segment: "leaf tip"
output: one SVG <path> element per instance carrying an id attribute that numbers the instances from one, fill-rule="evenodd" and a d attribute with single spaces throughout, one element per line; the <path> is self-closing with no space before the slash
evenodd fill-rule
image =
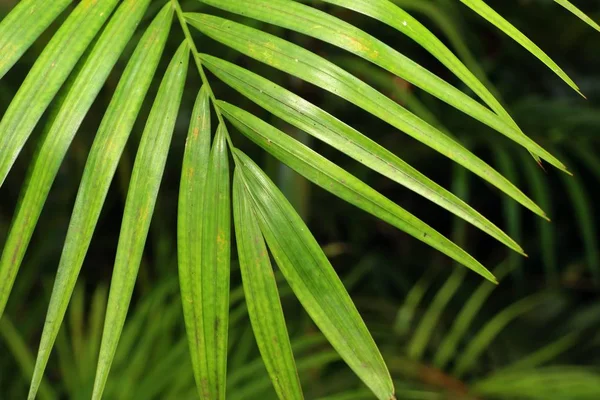
<path id="1" fill-rule="evenodd" d="M 499 282 L 493 273 L 488 270 L 484 268 L 484 270 L 482 271 L 478 271 L 478 272 L 481 276 L 489 281 L 494 284 L 498 286 Z"/>
<path id="2" fill-rule="evenodd" d="M 529 257 L 525 252 L 523 248 L 521 246 L 517 245 L 518 246 L 515 250 L 521 255 L 527 258 Z"/>
<path id="3" fill-rule="evenodd" d="M 536 157 L 535 159 L 539 167 L 546 173 L 547 173 L 547 171 L 544 166 L 542 160 Z"/>

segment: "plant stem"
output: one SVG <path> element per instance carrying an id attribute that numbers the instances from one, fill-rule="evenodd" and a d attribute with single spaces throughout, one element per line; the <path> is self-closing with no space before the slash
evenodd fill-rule
<path id="1" fill-rule="evenodd" d="M 200 61 L 199 53 L 190 33 L 189 28 L 178 0 L 171 0 L 179 22 L 192 53 L 194 59 L 203 84 L 207 88 L 211 102 L 216 113 L 219 123 L 225 126 L 225 123 L 219 108 L 217 107 L 216 98 L 205 73 L 201 60 Z M 224 130 L 230 151 L 234 154 L 234 147 L 230 137 L 229 133 L 226 129 Z"/>

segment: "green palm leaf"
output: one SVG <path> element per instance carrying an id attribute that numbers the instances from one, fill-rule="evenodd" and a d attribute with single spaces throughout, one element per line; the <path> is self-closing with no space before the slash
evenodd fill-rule
<path id="1" fill-rule="evenodd" d="M 185 42 L 179 48 L 171 61 L 160 87 L 141 140 L 133 171 L 125 208 L 111 285 L 94 389 L 92 399 L 100 399 L 102 395 L 124 323 L 134 286 L 164 169 L 177 114 L 183 93 L 188 63 L 189 50 Z"/>
<path id="2" fill-rule="evenodd" d="M 520 203 L 540 216 L 545 216 L 544 212 L 532 201 L 501 175 L 458 143 L 412 114 L 398 104 L 332 63 L 298 46 L 269 34 L 225 19 L 203 14 L 186 14 L 189 22 L 203 33 L 253 58 L 319 86 L 353 103 L 394 126 L 467 168 L 500 189 Z"/>
<path id="3" fill-rule="evenodd" d="M 201 0 L 205 3 L 236 13 L 290 29 L 319 39 L 342 48 L 367 60 L 419 87 L 519 143 L 558 168 L 566 171 L 566 167 L 557 159 L 523 134 L 502 107 L 481 84 L 477 85 L 475 77 L 467 75 L 467 81 L 477 88 L 501 113 L 502 119 L 474 100 L 394 49 L 357 28 L 339 19 L 318 10 L 290 0 L 257 0 L 253 2 L 253 7 L 249 8 L 244 0 Z M 457 59 L 448 56 L 449 50 L 443 54 L 455 64 L 462 65 Z M 460 68 L 454 68 L 463 76 L 467 70 L 464 66 Z M 433 49 L 435 54 L 442 53 L 439 49 L 441 42 Z M 384 4 L 393 10 L 393 4 Z M 382 10 L 390 15 L 388 10 Z M 401 25 L 408 23 L 404 20 Z M 508 121 L 509 125 L 503 119 Z"/>
<path id="4" fill-rule="evenodd" d="M 526 49 L 541 61 L 573 89 L 582 95 L 581 91 L 575 83 L 549 56 L 526 36 L 509 22 L 489 6 L 482 0 L 459 0 L 464 4 L 470 8 L 482 17 L 502 31 Z"/>
<path id="5" fill-rule="evenodd" d="M 3 340 L 10 353 L 11 352 L 22 370 L 24 375 L 29 379 L 32 373 L 34 364 L 34 359 L 26 342 L 20 334 L 9 318 L 5 317 L 0 320 L 0 336 Z M 40 382 L 39 397 L 42 400 L 55 400 L 59 398 L 48 383 L 47 381 Z"/>
<path id="6" fill-rule="evenodd" d="M 249 192 L 261 230 L 278 265 L 295 294 L 316 324 L 344 360 L 380 400 L 387 400 L 395 399 L 393 385 L 386 367 L 376 346 L 353 303 L 340 280 L 318 244 L 304 223 L 284 196 L 262 171 L 242 152 L 236 151 L 235 156 L 241 173 L 239 178 Z"/>
<path id="7" fill-rule="evenodd" d="M 339 197 L 389 223 L 447 255 L 493 282 L 496 282 L 494 276 L 478 262 L 459 247 L 409 213 L 386 198 L 338 166 L 261 120 L 243 110 L 229 104 L 220 102 L 219 107 L 229 121 L 245 135 L 286 164 L 313 182 Z"/>
<path id="8" fill-rule="evenodd" d="M 247 97 L 280 118 L 330 145 L 385 176 L 420 194 L 426 198 L 470 222 L 517 252 L 523 254 L 522 248 L 507 235 L 476 211 L 450 192 L 441 187 L 384 148 L 328 113 L 289 91 L 249 71 L 220 59 L 201 53 L 203 64 L 218 77 Z"/>
<path id="9" fill-rule="evenodd" d="M 586 261 L 596 283 L 600 283 L 600 250 L 596 239 L 598 238 L 597 229 L 594 218 L 589 218 L 594 215 L 594 208 L 588 191 L 583 181 L 579 177 L 578 173 L 576 177 L 567 177 L 563 180 L 565 188 L 573 206 L 575 217 L 578 223 L 582 241 L 584 242 L 586 253 Z"/>
<path id="10" fill-rule="evenodd" d="M 503 198 L 503 214 L 508 233 L 517 240 L 522 240 L 522 208 L 516 203 L 507 198 Z M 497 166 L 501 173 L 513 182 L 519 182 L 519 178 L 517 164 L 506 150 L 506 149 L 500 146 L 494 146 L 494 150 Z M 524 259 L 512 253 L 509 257 L 512 270 L 516 279 L 521 286 L 523 283 L 523 273 L 522 266 Z"/>
<path id="11" fill-rule="evenodd" d="M 179 0 L 78 0 L 22 0 L 0 23 L 0 80 L 55 20 L 62 20 L 0 120 L 0 188 L 51 103 L 55 103 L 30 166 L 0 261 L 0 319 L 47 198 L 74 137 L 141 23 L 158 12 L 135 48 L 102 119 L 86 163 L 57 272 L 35 365 L 11 321 L 0 320 L 0 329 L 27 379 L 33 370 L 28 399 L 57 397 L 42 378 L 55 342 L 67 397 L 81 397 L 89 379 L 92 399 L 122 397 L 226 399 L 262 397 L 271 384 L 280 399 L 304 399 L 299 374 L 343 360 L 378 399 L 395 400 L 394 382 L 370 333 L 329 260 L 288 199 L 250 158 L 234 146 L 226 122 L 279 161 L 287 174 L 290 169 L 343 200 L 400 229 L 496 284 L 496 277 L 460 246 L 467 231 L 466 221 L 520 254 L 524 250 L 508 235 L 461 199 L 468 189 L 467 169 L 506 194 L 503 205 L 511 235 L 519 240 L 520 204 L 542 217 L 554 201 L 534 164 L 527 157 L 512 157 L 488 138 L 502 175 L 456 140 L 437 115 L 407 89 L 389 88 L 399 77 L 496 131 L 528 150 L 540 164 L 542 160 L 568 173 L 563 163 L 523 133 L 504 106 L 464 43 L 458 15 L 451 15 L 460 4 L 446 0 L 444 5 L 412 0 L 326 0 L 322 2 L 366 15 L 407 36 L 432 55 L 481 100 L 477 100 L 369 33 L 305 0 L 200 0 L 196 2 L 238 15 L 223 17 L 183 12 Z M 419 365 L 436 338 L 439 348 L 432 360 L 437 369 L 454 365 L 452 381 L 474 371 L 477 360 L 507 325 L 549 298 L 544 292 L 529 296 L 500 311 L 467 341 L 469 330 L 495 286 L 483 282 L 459 311 L 446 337 L 433 334 L 465 279 L 465 269 L 455 269 L 433 297 L 407 347 L 408 359 L 391 358 L 392 372 Z M 388 150 L 328 112 L 268 79 L 210 54 L 206 42 L 195 44 L 189 26 L 229 48 L 340 97 L 456 162 L 455 196 Z M 171 280 L 156 289 L 124 329 L 183 97 L 191 50 L 202 84 L 192 112 L 181 173 L 177 222 L 177 259 L 182 300 L 162 305 L 175 289 Z M 166 68 L 142 135 L 128 189 L 110 291 L 97 291 L 86 323 L 86 295 L 76 283 L 117 167 L 167 46 L 174 12 L 185 38 Z M 361 164 L 428 199 L 458 217 L 453 242 L 333 162 L 276 127 L 281 120 L 330 145 Z M 460 0 L 466 6 L 511 37 L 579 93 L 579 88 L 547 54 L 482 0 Z M 293 293 L 335 350 L 306 355 L 312 345 L 326 345 L 321 334 L 297 342 L 290 340 L 280 298 Z M 592 273 L 600 277 L 600 252 L 594 240 L 596 225 L 585 218 L 593 208 L 581 181 L 563 178 L 577 217 Z M 527 398 L 542 398 L 547 392 L 568 398 L 566 389 L 527 391 L 526 381 L 538 382 L 555 376 L 551 370 L 514 376 L 510 367 L 472 386 L 473 394 L 516 395 L 502 386 L 515 379 Z M 388 338 L 387 329 L 405 336 L 433 285 L 433 268 L 411 289 L 394 325 L 374 326 L 374 337 Z M 278 119 L 270 124 L 216 96 L 204 69 Z M 329 59 L 268 32 L 281 28 L 308 36 L 352 54 Z M 568 334 L 513 365 L 539 366 L 576 342 L 577 334 Z M 554 231 L 540 224 L 545 249 L 541 256 L 551 281 L 559 280 Z M 242 285 L 230 293 L 232 205 Z M 566 368 L 560 371 L 582 385 L 581 396 L 597 393 L 594 376 Z M 158 338 L 175 329 L 182 307 L 187 339 L 160 343 Z M 554 1 L 600 32 L 600 26 L 568 0 Z M 525 181 L 540 207 L 513 184 L 523 163 Z M 399 397 L 438 395 L 402 384 L 397 391 Z M 435 21 L 431 30 L 403 10 L 423 12 Z M 340 397 L 366 397 L 366 391 L 343 384 Z M 513 257 L 493 271 L 503 277 L 520 263 Z M 585 165 L 596 174 L 593 150 L 580 151 Z M 462 61 L 433 33 L 439 27 Z M 71 300 L 68 334 L 58 334 Z M 112 386 L 106 384 L 113 364 L 120 374 Z M 211 112 L 219 121 L 211 148 Z M 370 260 L 350 279 L 356 281 L 369 268 Z M 235 163 L 232 192 L 229 159 L 230 151 Z M 306 385 L 304 389 L 308 396 L 325 394 Z M 369 76 L 382 93 L 357 77 Z M 261 356 L 251 363 L 254 340 Z M 247 314 L 252 325 L 236 329 Z M 187 346 L 191 355 L 191 373 L 184 353 Z M 236 22 L 241 17 L 251 18 L 249 26 Z M 338 375 L 334 371 L 331 384 L 337 390 Z M 306 319 L 289 332 L 305 329 Z M 406 277 L 393 277 L 407 289 Z M 271 254 L 282 274 L 274 273 Z M 161 361 L 151 365 L 154 350 Z M 161 247 L 160 260 L 170 261 Z M 99 329 L 106 310 L 102 336 Z"/>
<path id="12" fill-rule="evenodd" d="M 512 304 L 497 314 L 483 326 L 479 332 L 472 338 L 462 353 L 457 359 L 456 364 L 452 374 L 460 378 L 472 368 L 475 361 L 504 327 L 517 318 L 539 306 L 548 298 L 549 293 L 538 293 L 522 299 Z"/>
<path id="13" fill-rule="evenodd" d="M 557 400 L 569 400 L 573 399 L 584 400 L 596 400 L 600 391 L 600 375 L 596 371 L 581 367 L 573 366 L 556 366 L 554 367 L 546 367 L 525 371 L 508 371 L 495 374 L 477 383 L 474 388 L 475 393 L 493 398 L 501 397 L 510 399 L 516 397 L 529 400 L 543 400 L 551 398 Z"/>
<path id="14" fill-rule="evenodd" d="M 511 120 L 508 113 L 491 92 L 485 86 L 436 35 L 420 22 L 404 10 L 389 0 L 323 0 L 324 2 L 347 8 L 371 17 L 394 28 L 412 39 L 440 61 L 487 104 L 495 112 L 501 117 Z"/>
<path id="15" fill-rule="evenodd" d="M 58 16 L 71 2 L 71 0 L 23 0 L 3 19 L 0 25 L 0 53 L 2 56 L 0 59 L 0 80 L 5 74 L 14 65 L 37 38 Z"/>
<path id="16" fill-rule="evenodd" d="M 559 4 L 571 12 L 583 21 L 589 25 L 593 28 L 600 32 L 600 26 L 588 16 L 575 6 L 571 2 L 567 0 L 555 0 L 555 2 Z"/>
<path id="17" fill-rule="evenodd" d="M 195 195 L 204 195 L 201 211 L 201 227 L 200 246 L 195 249 L 199 262 L 189 266 L 194 269 L 197 275 L 192 283 L 192 288 L 196 291 L 193 295 L 197 300 L 194 305 L 196 332 L 194 336 L 198 339 L 197 349 L 200 363 L 198 378 L 201 399 L 225 399 L 229 310 L 230 226 L 231 212 L 228 155 L 226 143 L 227 132 L 224 125 L 219 125 L 209 159 L 204 192 Z M 191 238 L 198 242 L 198 236 Z"/>
<path id="18" fill-rule="evenodd" d="M 281 305 L 271 262 L 257 219 L 250 194 L 244 185 L 240 172 L 237 168 L 234 177 L 233 198 L 236 235 L 240 265 L 248 310 L 257 343 L 275 389 L 280 399 L 285 400 L 303 399 L 303 396 Z"/>
<path id="19" fill-rule="evenodd" d="M 556 283 L 558 280 L 558 261 L 555 249 L 556 243 L 556 236 L 553 227 L 539 220 L 537 224 L 540 240 L 545 250 L 542 256 L 547 278 L 552 282 Z M 543 208 L 549 212 L 554 211 L 553 200 L 550 191 L 544 180 L 544 173 L 538 168 L 531 164 L 523 163 L 524 174 L 524 178 L 528 181 L 532 196 Z M 520 160 L 524 160 L 523 155 Z"/>
<path id="20" fill-rule="evenodd" d="M 30 167 L 27 179 L 0 262 L 0 315 L 2 315 L 8 296 L 47 196 L 64 157 L 81 123 L 102 87 L 109 74 L 131 36 L 134 32 L 146 9 L 148 1 L 134 1 L 130 0 L 123 3 L 87 56 L 60 101 L 41 140 L 40 146 Z M 98 11 L 109 12 L 110 8 Z M 106 8 L 111 3 L 106 1 Z M 24 103 L 23 107 L 30 107 Z"/>
<path id="21" fill-rule="evenodd" d="M 371 17 L 396 29 L 409 37 L 420 45 L 436 58 L 453 73 L 469 88 L 478 96 L 499 116 L 521 136 L 525 142 L 529 140 L 499 101 L 490 91 L 452 52 L 441 40 L 426 27 L 397 5 L 388 0 L 323 0 L 326 2 L 350 9 Z M 431 5 L 418 3 L 427 9 L 437 11 L 436 7 L 426 7 Z M 454 32 L 450 26 L 442 24 L 448 32 Z M 540 162 L 538 154 L 532 153 L 538 162 Z M 444 16 L 436 13 L 440 18 L 445 21 Z M 455 39 L 454 44 L 458 43 Z"/>
<path id="22" fill-rule="evenodd" d="M 178 213 L 178 264 L 181 293 L 186 329 L 196 384 L 198 389 L 203 387 L 202 376 L 205 371 L 203 355 L 205 350 L 203 325 L 196 322 L 202 322 L 201 275 L 199 269 L 203 252 L 197 250 L 202 248 L 202 234 L 204 211 L 204 200 L 209 163 L 211 138 L 210 107 L 210 101 L 207 89 L 203 86 L 198 95 L 192 116 L 188 135 L 182 169 Z"/>
<path id="23" fill-rule="evenodd" d="M 416 328 L 411 340 L 407 346 L 407 353 L 410 358 L 418 360 L 422 358 L 425 351 L 439 323 L 440 319 L 452 298 L 460 288 L 465 278 L 465 269 L 455 269 L 445 281 L 435 294 Z M 455 165 L 452 181 L 453 185 L 452 191 L 458 196 L 463 199 L 468 200 L 471 195 L 471 191 L 468 176 L 465 170 Z M 454 241 L 459 245 L 464 246 L 466 241 L 465 239 L 466 225 L 463 221 L 455 218 L 452 237 Z"/>
<path id="24" fill-rule="evenodd" d="M 456 353 L 460 340 L 464 338 L 468 329 L 480 310 L 484 303 L 492 292 L 497 287 L 487 282 L 482 282 L 465 303 L 456 317 L 452 326 L 437 349 L 433 364 L 442 370 L 450 360 Z M 492 271 L 501 280 L 510 270 L 508 263 L 504 263 Z"/>
<path id="25" fill-rule="evenodd" d="M 101 124 L 90 152 L 78 193 L 57 274 L 39 349 L 34 376 L 31 383 L 30 398 L 34 397 L 55 340 L 80 271 L 105 199 L 120 157 L 129 136 L 162 54 L 172 21 L 172 8 L 168 6 L 161 11 L 148 28 L 138 45 L 125 70 Z M 128 4 L 137 3 L 135 11 L 130 17 L 139 18 L 143 13 L 144 2 L 134 2 Z"/>
<path id="26" fill-rule="evenodd" d="M 0 179 L 1 187 L 15 160 L 43 113 L 71 72 L 75 65 L 117 4 L 117 0 L 96 1 L 86 0 L 79 4 L 56 33 L 37 60 L 10 105 L 0 122 Z M 0 287 L 0 297 L 4 290 Z M 2 310 L 0 306 L 0 316 Z"/>

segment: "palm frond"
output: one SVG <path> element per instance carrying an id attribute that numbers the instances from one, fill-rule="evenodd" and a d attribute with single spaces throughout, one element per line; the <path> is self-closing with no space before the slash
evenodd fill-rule
<path id="1" fill-rule="evenodd" d="M 67 234 L 48 311 L 47 319 L 42 336 L 31 392 L 33 396 L 43 373 L 80 271 L 105 199 L 119 160 L 154 74 L 165 44 L 172 18 L 172 12 L 169 6 L 161 12 L 145 33 L 125 70 L 101 124 L 90 152 L 71 219 L 72 223 Z M 129 2 L 128 6 L 137 3 L 136 8 L 138 21 L 143 14 L 143 4 L 138 2 Z M 128 15 L 131 9 L 124 8 Z M 131 97 L 131 93 L 139 94 Z M 118 21 L 117 27 L 122 24 Z"/>
<path id="2" fill-rule="evenodd" d="M 555 0 L 555 2 L 559 4 L 571 12 L 587 24 L 593 28 L 600 32 L 600 26 L 595 22 L 588 16 L 569 1 L 567 0 Z"/>
<path id="3" fill-rule="evenodd" d="M 184 41 L 175 54 L 165 74 L 146 124 L 134 166 L 125 208 L 109 296 L 96 377 L 92 398 L 97 399 L 101 398 L 125 320 L 136 279 L 150 223 L 164 170 L 176 119 L 183 93 L 188 65 L 189 49 Z"/>
<path id="4" fill-rule="evenodd" d="M 434 4 L 399 0 L 323 0 L 323 5 L 355 11 L 406 36 L 432 55 L 485 104 L 480 102 L 388 44 L 338 16 L 297 0 L 200 0 L 201 13 L 185 12 L 178 0 L 83 0 L 71 8 L 66 0 L 23 0 L 0 22 L 0 78 L 4 77 L 41 35 L 68 8 L 69 12 L 38 57 L 0 121 L 0 187 L 46 113 L 52 108 L 28 172 L 0 260 L 0 318 L 3 313 L 48 195 L 79 129 L 130 44 L 137 41 L 138 27 L 153 18 L 135 47 L 105 111 L 86 162 L 56 276 L 35 366 L 9 319 L 1 320 L 0 329 L 27 374 L 33 373 L 28 397 L 57 398 L 42 378 L 55 343 L 63 371 L 98 362 L 92 391 L 84 395 L 97 399 L 110 394 L 109 372 L 132 356 L 143 365 L 161 328 L 153 327 L 142 344 L 135 341 L 154 303 L 146 303 L 128 327 L 125 323 L 165 168 L 178 118 L 182 113 L 190 52 L 202 85 L 192 112 L 181 173 L 178 209 L 177 251 L 182 303 L 166 307 L 164 317 L 172 325 L 182 307 L 192 365 L 169 396 L 190 395 L 189 381 L 195 382 L 200 399 L 225 399 L 227 389 L 236 388 L 232 398 L 255 398 L 272 384 L 279 399 L 301 399 L 304 395 L 299 375 L 313 366 L 343 360 L 379 399 L 411 398 L 414 387 L 396 387 L 382 356 L 346 288 L 302 218 L 269 177 L 234 141 L 248 138 L 287 167 L 341 199 L 421 241 L 493 282 L 511 271 L 521 272 L 521 211 L 517 203 L 541 217 L 556 206 L 548 188 L 531 159 L 507 154 L 505 142 L 526 149 L 541 165 L 542 161 L 570 174 L 563 162 L 569 155 L 560 148 L 529 137 L 505 107 L 467 47 L 462 42 L 460 28 Z M 128 187 L 109 296 L 101 289 L 93 299 L 89 338 L 84 331 L 84 295 L 76 283 L 124 150 L 163 58 L 174 15 L 184 38 L 163 76 L 143 131 Z M 277 83 L 275 75 L 266 77 L 205 51 L 206 37 L 235 53 L 318 87 L 444 155 L 456 165 L 453 191 L 447 190 L 388 149 L 312 102 Z M 494 286 L 486 281 L 468 299 L 432 361 L 441 370 L 454 362 L 454 379 L 470 373 L 482 353 L 506 325 L 544 302 L 547 294 L 534 294 L 508 306 L 485 324 L 457 357 L 459 345 Z M 327 144 L 369 169 L 419 194 L 459 218 L 452 241 L 336 163 L 276 127 L 282 121 Z M 388 97 L 392 80 L 401 80 L 461 112 L 481 128 L 482 124 L 503 135 L 496 138 L 479 134 L 477 141 L 491 148 L 501 174 L 476 154 L 471 142 L 458 137 L 409 92 L 397 90 L 407 105 Z M 408 361 L 390 362 L 394 366 L 421 362 L 432 344 L 434 328 L 466 278 L 466 270 L 457 267 L 435 295 L 407 347 Z M 294 294 L 335 351 L 294 357 L 299 344 L 290 337 L 280 298 Z M 256 373 L 260 360 L 227 379 L 228 329 L 248 315 L 267 373 L 253 383 L 242 382 Z M 540 47 L 482 0 L 460 0 L 466 6 L 528 50 L 580 95 L 580 88 Z M 562 177 L 579 223 L 590 272 L 600 280 L 600 265 L 595 224 L 584 218 L 594 209 L 580 180 Z M 509 235 L 468 204 L 469 171 L 501 191 Z M 492 273 L 465 250 L 468 222 L 517 253 Z M 135 394 L 147 398 L 165 394 L 167 382 L 181 369 L 168 369 L 185 358 L 186 341 L 180 339 Z M 340 67 L 332 60 L 265 29 L 264 24 L 318 40 L 358 57 Z M 435 274 L 428 272 L 410 292 L 396 320 L 395 333 L 406 336 Z M 252 102 L 277 119 L 270 122 L 218 96 L 205 70 Z M 539 219 L 547 279 L 559 281 L 554 229 Z M 502 382 L 514 378 L 511 368 L 474 385 L 474 393 L 503 396 Z M 233 208 L 242 284 L 231 292 L 231 213 Z M 435 20 L 458 56 L 430 29 L 406 11 L 422 12 Z M 587 371 L 560 370 L 582 384 L 582 396 L 598 391 Z M 571 160 L 600 175 L 597 158 L 584 148 Z M 71 296 L 75 302 L 70 315 L 72 352 L 60 330 Z M 598 31 L 600 26 L 567 0 L 555 1 Z M 246 349 L 231 361 L 238 365 L 250 352 L 251 334 L 235 339 Z M 571 343 L 565 339 L 530 358 L 539 361 Z M 518 377 L 542 382 L 558 372 L 550 369 Z M 121 378 L 132 382 L 142 374 L 138 367 L 130 367 Z M 515 186 L 522 171 L 532 196 Z M 339 398 L 364 398 L 363 389 L 342 394 Z M 218 122 L 213 141 L 210 113 L 214 112 Z M 228 132 L 229 124 L 243 135 L 239 139 Z M 201 47 L 193 39 L 197 31 L 204 35 Z M 284 277 L 274 274 L 270 254 Z M 78 383 L 66 382 L 74 396 Z M 91 377 L 94 371 L 82 369 L 82 376 Z M 233 160 L 233 186 L 229 164 Z M 104 317 L 102 338 L 98 330 Z M 219 16 L 205 13 L 219 9 Z M 380 92 L 368 80 L 377 81 Z"/>
<path id="5" fill-rule="evenodd" d="M 4 55 L 0 61 L 0 80 L 7 73 L 39 36 L 57 17 L 69 4 L 69 0 L 46 1 L 30 0 L 23 0 L 12 11 L 9 15 L 4 18 L 0 27 L 0 52 Z"/>

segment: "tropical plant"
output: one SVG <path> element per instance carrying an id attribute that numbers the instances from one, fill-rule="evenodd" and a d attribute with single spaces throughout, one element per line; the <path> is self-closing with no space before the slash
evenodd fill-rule
<path id="1" fill-rule="evenodd" d="M 190 54 L 201 83 L 193 108 L 181 171 L 177 224 L 179 282 L 193 375 L 200 398 L 225 399 L 228 342 L 232 213 L 245 298 L 256 341 L 278 397 L 286 399 L 303 398 L 272 264 L 272 257 L 296 297 L 335 350 L 378 399 L 394 399 L 394 385 L 379 350 L 338 275 L 299 214 L 265 172 L 235 144 L 249 139 L 311 182 L 423 242 L 494 283 L 497 278 L 466 251 L 332 161 L 247 110 L 219 99 L 207 71 L 243 96 L 281 120 L 335 148 L 370 169 L 415 192 L 476 227 L 515 252 L 525 254 L 518 243 L 455 194 L 443 188 L 391 152 L 325 110 L 277 84 L 278 70 L 328 91 L 425 144 L 480 177 L 535 214 L 547 218 L 541 207 L 444 129 L 415 110 L 411 111 L 358 78 L 370 68 L 362 66 L 353 74 L 294 42 L 267 32 L 270 25 L 311 37 L 349 52 L 428 93 L 525 148 L 540 165 L 546 163 L 568 173 L 565 164 L 523 133 L 475 65 L 467 67 L 436 35 L 400 7 L 411 8 L 407 0 L 325 0 L 313 6 L 290 0 L 202 0 L 212 13 L 186 13 L 178 0 L 83 0 L 76 5 L 70 0 L 22 0 L 0 24 L 0 78 L 5 75 L 54 21 L 60 25 L 35 62 L 0 121 L 0 185 L 5 180 L 43 115 L 54 101 L 26 178 L 0 260 L 0 317 L 3 313 L 47 196 L 74 137 L 112 72 L 148 15 L 152 20 L 140 37 L 115 88 L 87 158 L 58 269 L 31 382 L 29 399 L 43 394 L 42 379 L 118 164 L 158 69 L 173 24 L 185 38 L 169 62 L 145 124 L 128 187 L 91 397 L 102 398 L 113 361 L 117 367 L 117 345 L 127 332 L 123 330 L 186 87 Z M 362 13 L 404 34 L 430 52 L 486 105 L 481 103 L 375 37 L 318 7 L 326 4 Z M 539 47 L 481 0 L 460 1 L 526 48 L 578 93 L 580 88 Z M 207 37 L 268 66 L 269 79 L 219 57 L 201 51 Z M 593 227 L 586 227 L 591 266 L 598 275 L 598 256 L 593 243 Z M 596 29 L 600 27 L 566 0 L 556 1 Z M 500 156 L 508 176 L 511 163 Z M 2 328 L 12 338 L 9 321 Z M 196 30 L 205 36 L 194 41 Z M 231 127 L 243 135 L 230 135 Z"/>

